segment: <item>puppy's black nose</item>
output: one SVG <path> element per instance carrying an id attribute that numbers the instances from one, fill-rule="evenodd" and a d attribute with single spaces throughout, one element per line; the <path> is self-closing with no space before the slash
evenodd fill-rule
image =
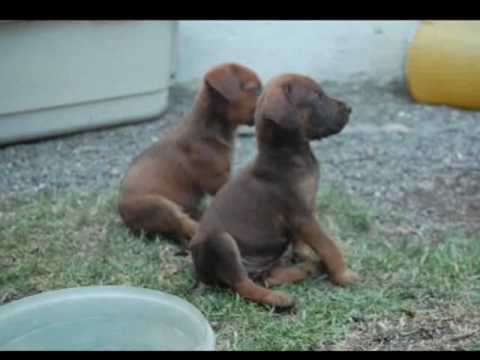
<path id="1" fill-rule="evenodd" d="M 349 114 L 352 112 L 352 108 L 346 104 L 347 103 L 341 102 L 339 100 L 339 107 L 341 111 L 346 113 Z"/>

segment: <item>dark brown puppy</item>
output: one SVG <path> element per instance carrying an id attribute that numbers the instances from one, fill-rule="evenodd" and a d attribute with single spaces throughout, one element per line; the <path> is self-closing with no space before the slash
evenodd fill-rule
<path id="1" fill-rule="evenodd" d="M 204 215 L 190 245 L 196 274 L 199 281 L 205 284 L 225 285 L 237 291 L 241 296 L 257 302 L 279 307 L 291 307 L 295 302 L 288 294 L 267 289 L 271 285 L 302 280 L 320 264 L 325 268 L 331 281 L 340 286 L 359 280 L 359 276 L 348 268 L 344 261 L 342 253 L 333 240 L 319 226 L 315 213 L 315 201 L 318 179 L 318 165 L 308 141 L 324 138 L 340 132 L 348 121 L 351 110 L 342 102 L 328 97 L 316 82 L 306 76 L 287 74 L 271 79 L 259 99 L 255 116 L 258 155 L 254 161 L 221 189 Z M 285 265 L 284 261 L 291 248 L 305 261 L 298 266 Z M 259 286 L 251 280 L 262 280 L 267 287 Z M 320 259 L 314 259 L 311 249 Z"/>
<path id="2" fill-rule="evenodd" d="M 143 231 L 148 234 L 163 234 L 177 238 L 186 248 L 196 229 L 196 219 L 200 217 L 199 204 L 206 194 L 215 194 L 226 182 L 230 175 L 235 129 L 242 124 L 253 126 L 256 102 L 261 91 L 261 83 L 257 75 L 251 70 L 239 64 L 229 63 L 214 67 L 206 73 L 202 87 L 196 97 L 192 111 L 181 125 L 163 139 L 155 143 L 134 159 L 126 175 L 122 181 L 120 191 L 119 212 L 125 224 L 135 232 Z"/>

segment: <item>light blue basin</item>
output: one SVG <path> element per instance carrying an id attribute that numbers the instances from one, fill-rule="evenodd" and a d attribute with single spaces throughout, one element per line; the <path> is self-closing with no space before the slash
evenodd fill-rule
<path id="1" fill-rule="evenodd" d="M 158 291 L 139 288 L 119 286 L 100 286 L 75 288 L 52 291 L 29 297 L 0 306 L 0 350 L 215 350 L 215 336 L 206 319 L 193 305 L 175 296 Z"/>

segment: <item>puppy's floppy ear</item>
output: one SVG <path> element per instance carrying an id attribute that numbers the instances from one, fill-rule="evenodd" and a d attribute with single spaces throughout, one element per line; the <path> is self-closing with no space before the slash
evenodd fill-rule
<path id="1" fill-rule="evenodd" d="M 230 102 L 234 101 L 238 99 L 241 93 L 241 82 L 239 76 L 237 75 L 237 71 L 236 67 L 230 64 L 218 66 L 212 69 L 205 74 L 204 79 L 205 83 L 212 88 L 223 97 Z"/>
<path id="2" fill-rule="evenodd" d="M 262 95 L 257 107 L 257 116 L 260 117 L 271 120 L 281 127 L 288 129 L 292 129 L 297 126 L 295 118 L 295 108 L 290 99 L 292 88 L 289 83 L 275 87 Z"/>

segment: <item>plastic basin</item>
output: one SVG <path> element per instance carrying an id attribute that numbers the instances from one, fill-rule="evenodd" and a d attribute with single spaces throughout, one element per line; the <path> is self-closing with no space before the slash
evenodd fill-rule
<path id="1" fill-rule="evenodd" d="M 72 288 L 47 292 L 18 300 L 0 307 L 0 350 L 76 350 L 80 351 L 99 350 L 215 350 L 215 336 L 209 324 L 199 310 L 189 303 L 175 296 L 158 291 L 140 288 L 120 286 L 100 286 Z"/>

